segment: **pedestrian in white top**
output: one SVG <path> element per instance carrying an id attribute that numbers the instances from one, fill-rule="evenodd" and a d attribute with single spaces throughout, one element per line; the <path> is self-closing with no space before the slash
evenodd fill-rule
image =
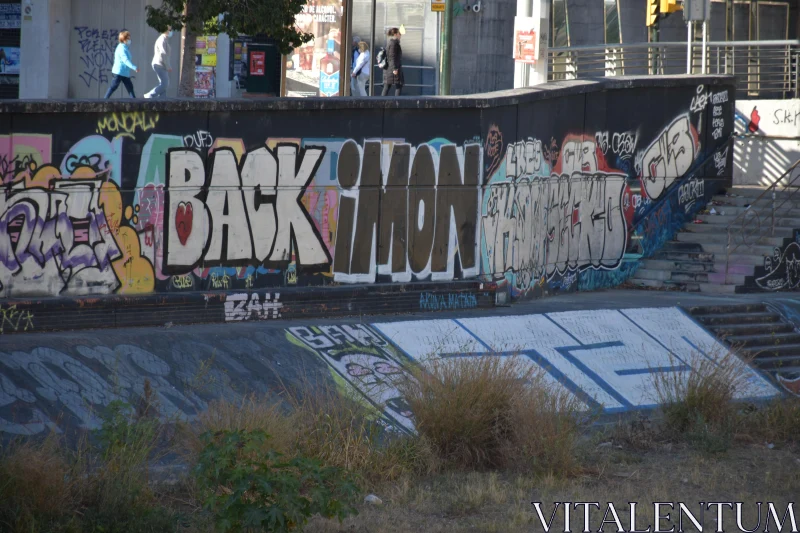
<path id="1" fill-rule="evenodd" d="M 353 93 L 354 96 L 360 96 L 364 97 L 368 96 L 365 84 L 369 80 L 370 58 L 369 45 L 363 41 L 358 43 L 359 56 L 358 54 L 351 76 L 355 82 Z"/>
<path id="2" fill-rule="evenodd" d="M 171 47 L 169 41 L 173 34 L 172 28 L 168 28 L 165 32 L 161 34 L 155 43 L 154 52 L 154 56 L 152 62 L 152 66 L 159 80 L 159 85 L 143 96 L 145 98 L 156 98 L 165 96 L 169 83 L 169 74 L 172 70 L 170 62 Z"/>

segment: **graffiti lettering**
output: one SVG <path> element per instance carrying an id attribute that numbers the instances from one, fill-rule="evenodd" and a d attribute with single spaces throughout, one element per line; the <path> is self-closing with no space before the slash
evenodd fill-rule
<path id="1" fill-rule="evenodd" d="M 357 391 L 370 404 L 380 416 L 380 421 L 388 430 L 396 432 L 414 432 L 413 414 L 398 389 L 398 380 L 408 379 L 403 367 L 409 362 L 392 348 L 391 344 L 365 324 L 354 325 L 287 328 L 287 336 L 289 340 L 310 348 L 346 383 Z"/>
<path id="2" fill-rule="evenodd" d="M 113 66 L 115 49 L 118 43 L 118 29 L 112 29 L 100 30 L 83 26 L 73 28 L 79 37 L 77 41 L 80 51 L 79 58 L 84 70 L 77 76 L 89 88 L 94 84 L 104 84 L 109 83 L 111 76 L 111 70 Z"/>
<path id="3" fill-rule="evenodd" d="M 326 148 L 308 147 L 300 150 L 294 145 L 280 145 L 275 152 L 267 148 L 260 148 L 246 155 L 239 166 L 234 152 L 229 148 L 221 148 L 213 152 L 209 159 L 210 170 L 207 180 L 205 165 L 198 152 L 190 149 L 171 149 L 168 158 L 165 229 L 167 233 L 165 248 L 165 269 L 176 273 L 193 268 L 203 261 L 213 264 L 241 265 L 288 261 L 292 253 L 296 253 L 299 263 L 305 266 L 325 267 L 331 263 L 329 252 L 300 199 L 314 177 Z M 205 186 L 208 194 L 199 194 Z"/>
<path id="4" fill-rule="evenodd" d="M 765 257 L 764 264 L 765 276 L 755 278 L 756 284 L 762 289 L 771 291 L 796 289 L 800 284 L 800 245 L 796 242 L 791 242 L 782 252 L 780 248 L 775 248 L 773 256 L 769 256 Z"/>
<path id="5" fill-rule="evenodd" d="M 175 288 L 183 290 L 193 288 L 194 284 L 193 276 L 189 275 L 178 275 L 172 277 L 172 283 Z"/>
<path id="6" fill-rule="evenodd" d="M 257 293 L 252 293 L 248 296 L 247 292 L 238 294 L 227 294 L 225 304 L 225 321 L 241 321 L 253 319 L 261 319 L 280 318 L 280 310 L 283 305 L 279 300 L 281 295 L 275 292 L 274 299 L 270 293 L 266 293 L 262 302 Z"/>
<path id="7" fill-rule="evenodd" d="M 651 199 L 658 199 L 668 187 L 679 177 L 685 174 L 692 167 L 697 151 L 697 147 L 691 124 L 688 117 L 684 115 L 675 120 L 672 124 L 665 129 L 641 155 L 637 166 L 640 170 L 645 191 Z"/>
<path id="8" fill-rule="evenodd" d="M 722 176 L 725 172 L 727 165 L 727 159 L 729 147 L 726 147 L 725 149 L 714 153 L 714 165 L 717 172 L 717 176 Z"/>
<path id="9" fill-rule="evenodd" d="M 704 180 L 695 178 L 693 178 L 680 186 L 678 192 L 679 197 L 678 199 L 679 205 L 684 206 L 686 212 L 690 212 L 696 200 L 704 198 Z"/>
<path id="10" fill-rule="evenodd" d="M 97 121 L 97 133 L 102 135 L 107 133 L 111 133 L 117 136 L 126 136 L 134 138 L 137 131 L 148 132 L 157 126 L 159 119 L 159 115 L 142 112 L 121 112 L 108 114 Z"/>
<path id="11" fill-rule="evenodd" d="M 477 299 L 475 294 L 469 293 L 457 293 L 439 294 L 424 292 L 420 294 L 419 306 L 421 310 L 428 310 L 433 311 L 459 309 L 471 309 L 477 307 Z"/>
<path id="12" fill-rule="evenodd" d="M 635 151 L 638 139 L 638 134 L 631 132 L 626 132 L 622 133 L 614 133 L 612 140 L 612 151 L 624 159 L 631 157 Z"/>
<path id="13" fill-rule="evenodd" d="M 509 177 L 517 178 L 523 175 L 528 175 L 536 173 L 540 170 L 543 159 L 542 146 L 541 141 L 534 139 L 530 139 L 526 141 L 515 143 L 509 145 L 506 154 L 506 175 Z"/>
<path id="14" fill-rule="evenodd" d="M 715 93 L 705 90 L 704 86 L 701 85 L 697 87 L 697 94 L 692 99 L 690 107 L 690 111 L 693 113 L 698 113 L 706 109 L 709 102 L 712 104 L 717 105 L 728 102 L 728 91 L 726 90 Z"/>
<path id="15" fill-rule="evenodd" d="M 212 136 L 209 132 L 203 130 L 199 130 L 194 134 L 187 135 L 183 137 L 184 145 L 188 147 L 200 149 L 205 148 L 210 148 L 213 144 L 214 140 Z"/>
<path id="16" fill-rule="evenodd" d="M 7 307 L 0 306 L 0 334 L 13 332 L 33 330 L 33 314 L 28 310 L 18 310 L 16 305 L 12 305 Z"/>
<path id="17" fill-rule="evenodd" d="M 800 109 L 794 110 L 789 109 L 777 108 L 773 114 L 773 124 L 776 125 L 784 124 L 793 125 L 797 125 L 800 121 Z"/>
<path id="18" fill-rule="evenodd" d="M 393 281 L 410 281 L 413 274 L 419 278 L 428 277 L 435 280 L 452 279 L 456 276 L 455 261 L 458 255 L 462 278 L 471 277 L 478 274 L 477 247 L 477 222 L 480 176 L 482 166 L 480 144 L 470 144 L 461 149 L 453 145 L 441 146 L 439 154 L 428 145 L 421 145 L 415 150 L 408 144 L 395 144 L 390 157 L 386 156 L 388 171 L 384 179 L 381 162 L 383 149 L 380 142 L 366 142 L 363 148 L 349 140 L 339 153 L 338 178 L 343 190 L 339 208 L 339 232 L 336 239 L 334 271 L 336 280 L 346 282 L 373 282 L 377 274 L 391 275 Z"/>

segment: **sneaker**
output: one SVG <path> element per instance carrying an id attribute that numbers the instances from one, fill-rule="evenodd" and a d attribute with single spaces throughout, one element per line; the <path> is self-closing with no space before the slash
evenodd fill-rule
<path id="1" fill-rule="evenodd" d="M 147 93 L 143 95 L 145 99 L 149 99 L 153 98 L 153 95 L 151 93 Z"/>

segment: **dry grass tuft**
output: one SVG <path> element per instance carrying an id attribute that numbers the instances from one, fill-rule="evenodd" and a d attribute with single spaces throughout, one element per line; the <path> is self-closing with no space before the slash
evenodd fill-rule
<path id="1" fill-rule="evenodd" d="M 279 401 L 273 401 L 255 394 L 244 396 L 240 401 L 216 400 L 209 403 L 208 410 L 200 414 L 196 422 L 192 427 L 184 429 L 186 449 L 193 456 L 200 452 L 202 445 L 199 436 L 206 432 L 233 431 L 263 431 L 270 435 L 270 448 L 283 453 L 292 453 L 297 436 L 297 428 L 292 414 Z"/>
<path id="2" fill-rule="evenodd" d="M 499 357 L 487 356 L 476 358 L 441 359 L 430 361 L 424 370 L 417 370 L 414 376 L 401 384 L 404 395 L 414 413 L 419 434 L 427 438 L 445 465 L 466 468 L 500 467 L 506 465 L 528 466 L 541 471 L 570 469 L 574 464 L 573 454 L 579 428 L 578 404 L 569 393 L 547 386 L 543 376 L 522 357 Z"/>
<path id="3" fill-rule="evenodd" d="M 60 519 L 66 510 L 75 508 L 81 497 L 81 484 L 73 467 L 63 455 L 58 437 L 51 435 L 43 442 L 15 442 L 0 451 L 0 524 L 14 531 L 34 531 Z"/>
<path id="4" fill-rule="evenodd" d="M 698 355 L 692 358 L 691 364 L 692 370 L 687 372 L 670 372 L 654 373 L 653 384 L 669 430 L 683 434 L 697 428 L 698 424 L 720 429 L 730 425 L 736 413 L 734 401 L 737 392 L 745 389 L 751 376 L 745 371 L 746 365 L 730 351 L 725 353 L 708 357 Z M 680 361 L 675 361 L 675 366 L 679 365 Z"/>
<path id="5" fill-rule="evenodd" d="M 766 443 L 775 443 L 791 445 L 800 445 L 800 398 L 778 398 L 765 405 L 753 408 L 741 414 L 737 428 L 737 438 L 748 441 Z"/>

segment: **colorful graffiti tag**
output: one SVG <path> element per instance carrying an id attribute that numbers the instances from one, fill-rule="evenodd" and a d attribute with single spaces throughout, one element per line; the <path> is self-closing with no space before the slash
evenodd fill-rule
<path id="1" fill-rule="evenodd" d="M 89 136 L 78 137 L 72 131 L 22 131 L 0 136 L 0 169 L 4 186 L 0 196 L 0 297 L 59 296 L 199 290 L 244 290 L 310 284 L 440 281 L 476 278 L 507 285 L 516 297 L 537 290 L 567 290 L 623 280 L 632 270 L 623 266 L 632 249 L 633 231 L 651 208 L 674 192 L 687 213 L 704 203 L 704 176 L 686 177 L 716 151 L 699 118 L 708 102 L 727 101 L 727 88 L 698 101 L 694 87 L 687 87 L 674 115 L 666 115 L 659 127 L 637 125 L 632 118 L 619 130 L 585 131 L 564 130 L 548 141 L 532 136 L 508 143 L 499 123 L 489 122 L 484 132 L 460 143 L 440 136 L 413 141 L 403 138 L 265 137 L 250 133 L 232 137 L 228 127 L 182 121 L 142 110 L 91 115 Z M 241 312 L 240 306 L 231 307 L 231 317 L 273 318 L 279 311 L 259 300 L 260 311 Z"/>

